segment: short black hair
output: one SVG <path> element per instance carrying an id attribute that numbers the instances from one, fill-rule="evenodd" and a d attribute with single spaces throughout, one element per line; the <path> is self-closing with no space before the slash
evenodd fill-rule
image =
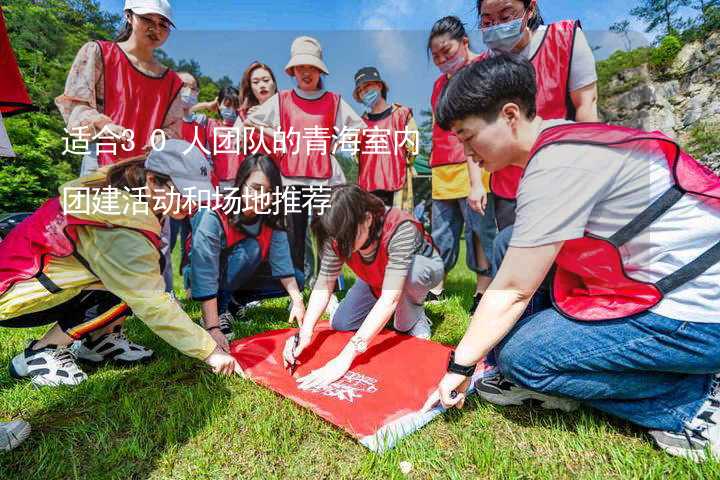
<path id="1" fill-rule="evenodd" d="M 463 22 L 456 16 L 446 16 L 436 21 L 432 28 L 428 38 L 426 49 L 428 57 L 430 56 L 432 42 L 435 37 L 447 34 L 450 39 L 459 41 L 468 36 Z"/>
<path id="2" fill-rule="evenodd" d="M 529 61 L 517 55 L 503 53 L 471 64 L 452 77 L 444 89 L 435 112 L 436 121 L 441 128 L 449 131 L 452 123 L 474 115 L 490 123 L 496 119 L 504 105 L 511 102 L 516 103 L 527 117 L 532 120 L 536 115 L 536 80 L 534 67 Z"/>

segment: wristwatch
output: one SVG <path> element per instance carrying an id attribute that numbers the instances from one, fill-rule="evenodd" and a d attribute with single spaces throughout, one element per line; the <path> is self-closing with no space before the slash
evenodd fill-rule
<path id="1" fill-rule="evenodd" d="M 477 365 L 466 366 L 455 363 L 455 351 L 452 351 L 450 355 L 447 370 L 448 372 L 458 374 L 463 376 L 470 377 L 474 374 Z"/>
<path id="2" fill-rule="evenodd" d="M 356 335 L 350 339 L 350 343 L 353 347 L 356 353 L 364 353 L 367 349 L 367 341 L 361 337 Z"/>

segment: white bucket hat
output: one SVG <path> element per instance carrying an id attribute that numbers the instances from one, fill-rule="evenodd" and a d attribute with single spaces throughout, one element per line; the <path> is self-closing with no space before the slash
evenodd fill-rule
<path id="1" fill-rule="evenodd" d="M 294 40 L 291 47 L 291 57 L 289 63 L 285 66 L 285 71 L 288 75 L 292 75 L 292 68 L 301 65 L 310 65 L 316 67 L 324 73 L 329 74 L 328 69 L 323 60 L 322 48 L 318 40 L 307 36 L 301 36 Z"/>
<path id="2" fill-rule="evenodd" d="M 168 0 L 126 0 L 125 3 L 124 10 L 131 10 L 138 15 L 153 14 L 158 14 L 164 17 L 174 26 L 172 15 L 172 9 Z"/>

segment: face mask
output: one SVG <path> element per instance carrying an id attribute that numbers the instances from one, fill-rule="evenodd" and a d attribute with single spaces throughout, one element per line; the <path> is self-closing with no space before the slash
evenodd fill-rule
<path id="1" fill-rule="evenodd" d="M 521 41 L 524 34 L 524 16 L 506 23 L 482 29 L 482 33 L 483 41 L 487 47 L 494 51 L 510 53 L 517 45 Z"/>
<path id="2" fill-rule="evenodd" d="M 198 99 L 197 95 L 192 93 L 191 89 L 184 89 L 181 93 L 181 100 L 185 108 L 190 108 L 198 103 Z"/>
<path id="3" fill-rule="evenodd" d="M 459 71 L 466 63 L 466 59 L 459 50 L 456 55 L 438 66 L 441 72 L 447 75 L 453 75 Z"/>
<path id="4" fill-rule="evenodd" d="M 237 113 L 234 108 L 222 106 L 221 108 L 220 106 L 220 114 L 224 121 L 229 122 L 234 122 L 237 117 Z"/>
<path id="5" fill-rule="evenodd" d="M 361 100 L 362 102 L 368 110 L 372 109 L 380 98 L 380 92 L 375 89 L 369 91 L 363 96 Z"/>

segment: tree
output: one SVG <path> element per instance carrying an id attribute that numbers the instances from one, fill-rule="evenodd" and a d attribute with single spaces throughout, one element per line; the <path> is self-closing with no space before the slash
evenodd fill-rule
<path id="1" fill-rule="evenodd" d="M 609 28 L 610 32 L 617 34 L 622 36 L 625 44 L 625 50 L 629 52 L 632 48 L 632 43 L 629 34 L 630 21 L 624 20 L 612 24 Z"/>
<path id="2" fill-rule="evenodd" d="M 682 6 L 687 5 L 689 0 L 641 0 L 640 5 L 631 10 L 630 14 L 642 20 L 647 23 L 646 33 L 654 32 L 659 30 L 659 33 L 666 35 L 676 33 L 681 25 L 681 20 L 677 16 L 678 9 Z"/>

